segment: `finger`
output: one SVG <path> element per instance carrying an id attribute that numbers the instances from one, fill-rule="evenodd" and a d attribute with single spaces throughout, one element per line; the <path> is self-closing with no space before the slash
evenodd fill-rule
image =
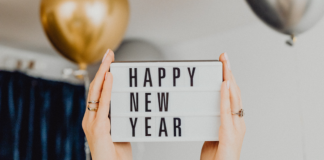
<path id="1" fill-rule="evenodd" d="M 240 93 L 239 88 L 236 83 L 235 80 L 235 79 L 232 73 L 231 72 L 229 73 L 231 85 L 230 90 L 230 98 L 232 111 L 240 111 L 238 110 L 242 109 L 241 97 Z"/>
<path id="2" fill-rule="evenodd" d="M 82 122 L 82 127 L 86 135 L 88 133 L 86 131 L 88 130 L 86 130 L 88 123 L 87 124 L 88 120 L 88 114 L 87 109 L 88 111 L 87 106 L 86 104 L 86 110 L 84 114 L 84 116 Z M 88 98 L 87 101 L 85 102 L 88 102 Z"/>
<path id="3" fill-rule="evenodd" d="M 100 102 L 97 114 L 97 119 L 108 119 L 109 109 L 110 109 L 111 93 L 113 81 L 113 77 L 111 73 L 110 72 L 106 72 L 105 80 L 104 82 L 103 89 L 101 95 Z"/>
<path id="4" fill-rule="evenodd" d="M 233 81 L 232 82 L 231 85 L 232 87 L 237 86 L 237 85 L 231 70 L 230 63 L 228 56 L 228 54 L 226 53 L 224 53 L 220 55 L 219 59 L 223 64 L 223 72 L 224 76 L 223 79 L 224 81 L 229 80 Z"/>
<path id="5" fill-rule="evenodd" d="M 103 59 L 102 63 L 99 68 L 98 72 L 96 74 L 94 79 L 92 83 L 93 83 L 91 87 L 94 92 L 99 93 L 100 93 L 104 80 L 105 74 L 108 70 L 109 72 L 110 65 L 114 60 L 114 52 L 109 49 L 108 49 Z"/>
<path id="6" fill-rule="evenodd" d="M 94 79 L 91 84 L 89 90 L 88 101 L 98 101 L 100 98 L 102 88 L 104 80 L 105 74 L 109 69 L 111 62 L 115 61 L 114 60 L 114 53 L 109 49 L 108 49 L 103 59 L 102 63 L 99 68 Z M 96 115 L 96 112 L 87 110 L 88 118 L 88 122 L 92 122 L 94 119 Z M 98 104 L 89 104 L 89 107 L 98 107 Z"/>
<path id="7" fill-rule="evenodd" d="M 230 69 L 230 64 L 229 60 L 228 55 L 227 53 L 224 53 L 220 55 L 219 59 L 223 64 L 224 81 L 229 80 L 231 81 L 231 90 L 235 89 L 239 91 L 236 93 L 240 94 L 239 88 L 236 83 L 236 81 L 233 75 L 231 70 Z"/>
<path id="8" fill-rule="evenodd" d="M 231 76 L 230 78 L 230 62 L 229 64 L 227 53 L 222 53 L 219 58 L 219 59 L 223 64 L 223 81 L 225 81 L 230 80 Z"/>
<path id="9" fill-rule="evenodd" d="M 230 69 L 230 64 L 229 60 L 228 55 L 227 53 L 223 53 L 220 57 L 220 59 L 223 63 L 224 73 L 224 78 L 225 80 L 229 80 L 231 85 L 230 90 L 230 98 L 231 108 L 232 112 L 238 112 L 242 107 L 241 98 L 239 88 L 237 85 L 234 77 L 231 70 Z M 236 115 L 233 115 L 233 123 L 237 125 L 241 123 L 242 118 Z"/>
<path id="10" fill-rule="evenodd" d="M 238 113 L 242 108 L 241 98 L 237 88 L 236 86 L 231 86 L 230 89 L 230 97 L 231 111 L 235 113 Z M 232 116 L 234 125 L 237 127 L 241 127 L 241 121 L 244 119 L 238 115 L 234 114 Z"/>
<path id="11" fill-rule="evenodd" d="M 231 85 L 237 88 L 238 87 L 236 83 L 236 81 L 233 74 L 232 75 L 232 71 L 230 71 L 229 74 L 230 80 L 235 84 Z"/>
<path id="12" fill-rule="evenodd" d="M 231 81 L 231 91 L 236 90 L 238 90 L 237 94 L 238 92 L 239 94 L 239 89 L 236 83 L 235 79 L 230 69 L 230 64 L 229 59 L 227 53 L 224 53 L 220 55 L 219 59 L 223 64 L 224 81 L 228 80 Z"/>
<path id="13" fill-rule="evenodd" d="M 221 121 L 221 125 L 225 126 L 223 127 L 228 127 L 233 125 L 233 122 L 231 113 L 229 89 L 230 87 L 230 81 L 225 81 L 222 83 L 221 90 Z"/>

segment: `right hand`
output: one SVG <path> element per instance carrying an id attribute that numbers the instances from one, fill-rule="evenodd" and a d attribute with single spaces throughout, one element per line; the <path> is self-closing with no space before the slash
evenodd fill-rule
<path id="1" fill-rule="evenodd" d="M 232 115 L 232 112 L 238 112 L 241 108 L 242 110 L 241 94 L 240 90 L 236 83 L 233 75 L 231 71 L 228 56 L 224 52 L 219 59 L 223 64 L 224 81 L 221 87 L 221 125 L 219 131 L 219 142 L 205 142 L 202 149 L 201 156 L 201 160 L 240 160 L 240 154 L 243 141 L 246 129 L 245 125 L 244 118 L 237 115 Z"/>

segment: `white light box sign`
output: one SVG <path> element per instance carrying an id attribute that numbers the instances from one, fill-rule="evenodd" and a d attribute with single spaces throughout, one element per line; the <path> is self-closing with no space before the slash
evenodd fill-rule
<path id="1" fill-rule="evenodd" d="M 223 80 L 222 69 L 222 63 L 218 61 L 166 61 L 164 62 L 115 62 L 111 64 L 110 72 L 113 74 L 113 84 L 111 100 L 111 134 L 113 142 L 146 142 L 169 141 L 218 141 L 218 132 L 220 124 L 220 94 L 221 84 Z"/>

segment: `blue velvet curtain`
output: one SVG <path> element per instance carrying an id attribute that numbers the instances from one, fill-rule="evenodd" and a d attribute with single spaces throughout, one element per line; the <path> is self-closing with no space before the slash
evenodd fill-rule
<path id="1" fill-rule="evenodd" d="M 0 160 L 81 160 L 85 159 L 84 143 L 85 143 L 84 134 L 81 125 L 82 120 L 85 109 L 85 91 L 83 86 L 76 85 L 30 77 L 24 74 L 17 72 L 12 72 L 0 71 Z"/>

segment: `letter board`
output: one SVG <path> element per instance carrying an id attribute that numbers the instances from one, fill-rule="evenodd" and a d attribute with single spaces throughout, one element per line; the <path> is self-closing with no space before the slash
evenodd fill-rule
<path id="1" fill-rule="evenodd" d="M 113 74 L 113 84 L 111 100 L 111 134 L 113 142 L 147 142 L 170 141 L 218 141 L 218 132 L 220 125 L 220 94 L 221 84 L 223 80 L 222 69 L 222 63 L 219 61 L 166 61 L 164 62 L 115 62 L 111 64 L 110 72 Z"/>

